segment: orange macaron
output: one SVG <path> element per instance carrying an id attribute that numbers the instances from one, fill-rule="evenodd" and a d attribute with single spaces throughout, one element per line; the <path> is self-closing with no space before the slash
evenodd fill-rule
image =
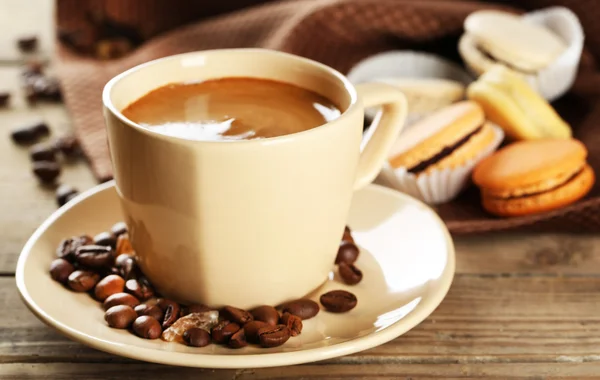
<path id="1" fill-rule="evenodd" d="M 500 216 L 521 216 L 549 211 L 573 203 L 587 194 L 593 186 L 595 179 L 594 171 L 586 161 L 587 151 L 582 143 L 573 139 L 546 139 L 516 142 L 498 151 L 480 162 L 473 172 L 473 181 L 481 190 L 483 207 L 490 213 Z"/>

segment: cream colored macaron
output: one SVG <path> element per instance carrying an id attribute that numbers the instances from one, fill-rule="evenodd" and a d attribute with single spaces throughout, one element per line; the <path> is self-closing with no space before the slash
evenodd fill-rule
<path id="1" fill-rule="evenodd" d="M 475 71 L 482 73 L 492 64 L 498 62 L 526 74 L 533 74 L 547 67 L 561 55 L 567 48 L 566 42 L 549 29 L 523 20 L 521 16 L 506 12 L 491 10 L 482 10 L 471 14 L 465 19 L 464 27 L 466 32 L 459 42 L 459 50 L 462 56 Z"/>

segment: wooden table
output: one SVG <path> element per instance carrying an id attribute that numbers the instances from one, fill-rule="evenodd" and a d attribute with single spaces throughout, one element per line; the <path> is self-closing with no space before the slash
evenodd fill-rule
<path id="1" fill-rule="evenodd" d="M 20 300 L 14 278 L 16 262 L 23 244 L 36 227 L 56 209 L 53 193 L 39 185 L 31 173 L 27 150 L 13 144 L 8 136 L 11 127 L 42 117 L 51 125 L 55 136 L 70 130 L 68 115 L 62 105 L 43 105 L 33 108 L 27 106 L 18 90 L 18 57 L 0 43 L 0 84 L 15 93 L 11 109 L 0 111 L 3 135 L 0 139 L 0 358 L 0 379 L 94 379 L 98 378 L 225 379 L 370 378 L 413 379 L 490 378 L 565 379 L 600 378 L 600 236 L 555 234 L 521 234 L 511 233 L 455 238 L 457 250 L 457 273 L 447 298 L 430 317 L 413 330 L 389 343 L 364 352 L 324 362 L 280 368 L 244 370 L 202 370 L 143 363 L 103 353 L 68 340 L 35 318 Z M 64 166 L 61 182 L 73 184 L 82 191 L 96 184 L 85 162 L 81 160 Z M 31 3 L 15 0 L 3 0 L 2 6 L 22 7 Z M 36 25 L 46 28 L 47 23 L 35 21 Z M 45 0 L 35 0 L 42 8 Z"/>

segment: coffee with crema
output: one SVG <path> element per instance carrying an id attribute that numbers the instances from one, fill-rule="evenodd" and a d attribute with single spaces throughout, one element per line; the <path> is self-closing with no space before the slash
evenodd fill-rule
<path id="1" fill-rule="evenodd" d="M 152 91 L 129 105 L 122 111 L 123 115 L 135 123 L 163 134 L 192 140 L 219 141 L 243 140 L 274 137 L 305 131 L 325 124 L 340 116 L 340 111 L 333 102 L 316 93 L 291 84 L 263 79 L 231 77 L 194 83 L 177 83 L 164 86 Z"/>

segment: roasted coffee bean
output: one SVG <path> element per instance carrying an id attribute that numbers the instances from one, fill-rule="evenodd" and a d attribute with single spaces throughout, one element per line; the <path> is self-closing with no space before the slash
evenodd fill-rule
<path id="1" fill-rule="evenodd" d="M 286 326 L 289 330 L 292 337 L 294 337 L 300 334 L 302 330 L 303 326 L 302 320 L 298 317 L 292 314 L 288 313 L 284 313 L 281 318 L 281 324 Z"/>
<path id="2" fill-rule="evenodd" d="M 183 316 L 194 313 L 202 313 L 214 310 L 214 309 L 209 307 L 209 306 L 202 304 L 195 304 L 191 305 L 182 307 L 181 314 L 181 316 Z"/>
<path id="3" fill-rule="evenodd" d="M 66 184 L 63 184 L 58 187 L 55 194 L 56 194 L 56 200 L 59 207 L 62 206 L 67 203 L 70 197 L 72 196 L 76 196 L 78 193 L 77 189 L 76 189 L 70 185 Z"/>
<path id="4" fill-rule="evenodd" d="M 158 321 L 152 317 L 146 315 L 144 316 L 137 317 L 133 323 L 132 328 L 135 334 L 140 337 L 147 339 L 156 339 L 160 337 L 162 333 L 162 329 Z"/>
<path id="5" fill-rule="evenodd" d="M 68 285 L 73 291 L 78 292 L 86 292 L 94 288 L 94 286 L 99 282 L 100 276 L 96 273 L 88 271 L 80 270 L 76 270 L 69 275 L 68 280 Z"/>
<path id="6" fill-rule="evenodd" d="M 158 307 L 155 305 L 142 304 L 135 306 L 134 310 L 135 310 L 138 316 L 147 315 L 152 317 L 158 320 L 158 321 L 162 321 L 164 317 L 164 312 Z"/>
<path id="7" fill-rule="evenodd" d="M 241 328 L 237 323 L 226 321 L 228 320 L 223 320 L 216 325 L 211 331 L 211 336 L 214 341 L 219 344 L 226 344 L 232 335 L 236 333 Z"/>
<path id="8" fill-rule="evenodd" d="M 119 272 L 122 277 L 127 280 L 131 279 L 137 276 L 137 263 L 133 255 L 125 254 L 120 254 L 115 260 L 115 265 Z"/>
<path id="9" fill-rule="evenodd" d="M 80 236 L 76 236 L 62 240 L 57 249 L 56 253 L 59 258 L 63 258 L 69 261 L 73 261 L 75 259 L 75 255 L 76 249 L 82 246 L 91 244 L 93 242 L 92 238 L 86 235 L 82 235 Z"/>
<path id="10" fill-rule="evenodd" d="M 103 301 L 113 294 L 122 293 L 124 289 L 125 280 L 116 274 L 112 274 L 105 277 L 99 281 L 94 290 L 94 294 L 96 299 L 100 301 Z"/>
<path id="11" fill-rule="evenodd" d="M 154 292 L 147 282 L 141 278 L 135 279 L 130 279 L 126 281 L 125 286 L 125 291 L 135 296 L 140 300 L 144 301 L 154 296 Z M 180 305 L 176 304 L 178 307 Z M 162 310 L 166 310 L 166 308 Z"/>
<path id="12" fill-rule="evenodd" d="M 39 100 L 54 101 L 60 101 L 62 98 L 60 87 L 58 80 L 55 78 L 42 75 L 34 75 L 26 78 L 25 83 L 24 90 L 26 94 L 26 97 L 29 103 L 35 103 Z"/>
<path id="13" fill-rule="evenodd" d="M 176 302 L 167 298 L 161 298 L 156 302 L 156 306 L 158 306 L 163 312 L 166 311 L 167 307 L 171 305 L 176 305 L 180 307 L 180 305 Z"/>
<path id="14" fill-rule="evenodd" d="M 129 328 L 134 321 L 137 317 L 137 313 L 130 306 L 124 305 L 118 305 L 110 308 L 106 311 L 104 317 L 109 326 L 113 328 L 124 329 Z"/>
<path id="15" fill-rule="evenodd" d="M 175 303 L 172 303 L 165 308 L 162 324 L 162 329 L 166 329 L 176 322 L 180 315 L 180 308 L 179 304 Z"/>
<path id="16" fill-rule="evenodd" d="M 45 122 L 36 122 L 36 123 L 25 125 L 16 129 L 12 130 L 11 135 L 14 142 L 21 144 L 29 144 L 35 142 L 40 138 L 49 134 L 50 130 Z"/>
<path id="17" fill-rule="evenodd" d="M 117 237 L 123 234 L 128 232 L 128 228 L 125 222 L 118 222 L 112 226 L 110 231 L 113 235 L 113 236 Z"/>
<path id="18" fill-rule="evenodd" d="M 258 333 L 259 341 L 261 346 L 267 348 L 276 347 L 281 345 L 285 343 L 290 337 L 290 332 L 286 325 L 281 325 L 269 326 L 271 325 L 258 329 Z"/>
<path id="19" fill-rule="evenodd" d="M 17 43 L 18 48 L 23 52 L 31 52 L 37 49 L 38 41 L 38 40 L 37 36 L 25 36 L 18 38 Z"/>
<path id="20" fill-rule="evenodd" d="M 32 168 L 34 175 L 41 181 L 45 183 L 50 183 L 54 182 L 56 178 L 60 175 L 61 171 L 60 165 L 58 163 L 49 161 L 37 161 L 33 163 Z"/>
<path id="21" fill-rule="evenodd" d="M 345 230 L 342 238 L 342 242 L 346 242 L 355 243 L 353 238 L 351 234 L 348 230 Z"/>
<path id="22" fill-rule="evenodd" d="M 91 268 L 109 268 L 114 262 L 114 257 L 112 249 L 108 246 L 92 245 L 87 245 L 76 248 L 75 257 L 76 262 L 83 266 Z"/>
<path id="23" fill-rule="evenodd" d="M 73 157 L 79 155 L 79 145 L 78 141 L 75 136 L 70 135 L 66 135 L 59 138 L 54 142 L 55 149 L 59 150 L 65 157 Z"/>
<path id="24" fill-rule="evenodd" d="M 230 321 L 237 323 L 241 325 L 253 320 L 253 317 L 251 313 L 245 310 L 241 309 L 231 306 L 225 306 L 222 310 L 222 317 Z"/>
<path id="25" fill-rule="evenodd" d="M 344 231 L 345 234 L 351 234 L 351 230 L 349 226 L 347 225 L 346 224 Z"/>
<path id="26" fill-rule="evenodd" d="M 64 259 L 60 258 L 53 260 L 50 266 L 50 274 L 52 279 L 63 284 L 67 282 L 69 275 L 75 271 L 74 267 L 71 263 Z"/>
<path id="27" fill-rule="evenodd" d="M 348 264 L 344 262 L 338 263 L 338 271 L 340 276 L 344 282 L 349 285 L 353 285 L 358 284 L 362 280 L 363 276 L 362 271 L 353 264 Z"/>
<path id="28" fill-rule="evenodd" d="M 276 325 L 279 320 L 279 314 L 277 310 L 273 307 L 268 305 L 264 305 L 253 309 L 250 311 L 255 320 L 263 321 L 271 325 Z"/>
<path id="29" fill-rule="evenodd" d="M 183 333 L 183 339 L 187 345 L 194 347 L 204 347 L 211 343 L 211 337 L 209 333 L 205 330 L 200 328 L 190 328 Z"/>
<path id="30" fill-rule="evenodd" d="M 109 246 L 113 249 L 117 248 L 116 247 L 116 238 L 109 232 L 102 232 L 94 236 L 94 244 L 102 246 Z"/>
<path id="31" fill-rule="evenodd" d="M 349 311 L 353 309 L 357 304 L 357 299 L 355 295 L 349 292 L 342 290 L 334 290 L 321 295 L 320 300 L 321 304 L 327 309 L 325 310 L 336 313 L 341 313 Z"/>
<path id="32" fill-rule="evenodd" d="M 236 349 L 242 348 L 248 345 L 248 343 L 246 339 L 245 333 L 243 328 L 241 328 L 234 334 L 230 338 L 228 343 L 229 347 Z"/>
<path id="33" fill-rule="evenodd" d="M 299 317 L 303 320 L 309 319 L 317 315 L 320 309 L 318 304 L 312 300 L 306 299 L 300 299 L 283 304 L 279 307 L 282 313 L 288 312 Z"/>
<path id="34" fill-rule="evenodd" d="M 346 262 L 344 263 L 350 264 L 354 263 L 357 259 L 359 254 L 359 249 L 354 243 L 341 241 L 335 263 L 338 264 L 341 262 Z"/>
<path id="35" fill-rule="evenodd" d="M 123 254 L 129 254 L 133 253 L 133 249 L 128 235 L 129 234 L 125 233 L 118 236 L 116 246 L 116 255 L 119 256 Z"/>
<path id="36" fill-rule="evenodd" d="M 0 91 L 0 107 L 5 107 L 8 105 L 11 95 L 9 92 L 4 91 Z"/>
<path id="37" fill-rule="evenodd" d="M 38 143 L 30 148 L 29 152 L 31 161 L 52 161 L 52 162 L 56 161 L 56 150 L 53 145 L 45 143 Z"/>
<path id="38" fill-rule="evenodd" d="M 103 307 L 105 311 L 112 307 L 118 305 L 125 305 L 129 306 L 133 308 L 139 305 L 140 301 L 135 297 L 130 294 L 126 293 L 117 293 L 111 295 L 104 300 Z"/>
<path id="39" fill-rule="evenodd" d="M 263 327 L 270 326 L 265 322 L 255 320 L 245 324 L 243 327 L 247 341 L 251 342 L 252 343 L 258 343 L 259 341 L 258 334 L 258 330 Z"/>

